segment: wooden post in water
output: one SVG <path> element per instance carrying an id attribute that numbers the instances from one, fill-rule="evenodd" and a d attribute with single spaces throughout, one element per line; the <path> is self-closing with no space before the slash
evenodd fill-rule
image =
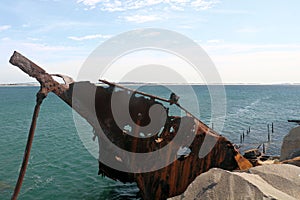
<path id="1" fill-rule="evenodd" d="M 273 121 L 271 127 L 272 133 L 274 133 L 274 128 Z"/>
<path id="2" fill-rule="evenodd" d="M 242 136 L 243 142 L 244 140 L 244 136 L 245 138 L 244 130 Z"/>
<path id="3" fill-rule="evenodd" d="M 263 142 L 263 154 L 265 154 L 265 144 Z"/>
<path id="4" fill-rule="evenodd" d="M 250 133 L 250 125 L 249 128 L 248 133 Z"/>
<path id="5" fill-rule="evenodd" d="M 242 135 L 240 135 L 240 143 L 243 143 Z"/>
<path id="6" fill-rule="evenodd" d="M 268 134 L 268 142 L 270 142 L 270 129 L 269 124 L 267 124 Z"/>

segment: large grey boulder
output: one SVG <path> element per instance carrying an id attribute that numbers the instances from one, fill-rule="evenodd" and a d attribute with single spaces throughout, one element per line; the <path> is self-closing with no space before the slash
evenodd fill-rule
<path id="1" fill-rule="evenodd" d="M 228 199 L 233 200 L 252 199 L 299 199 L 300 195 L 300 168 L 298 167 L 286 164 L 279 164 L 277 165 L 266 165 L 252 168 L 247 172 L 231 172 L 216 168 L 212 169 L 207 172 L 200 175 L 191 183 L 183 194 L 169 199 L 173 200 L 185 200 L 196 199 L 194 200 L 209 199 L 219 200 Z"/>
<path id="2" fill-rule="evenodd" d="M 300 126 L 294 128 L 284 137 L 281 149 L 281 153 L 280 158 L 281 161 L 290 159 L 300 156 Z"/>
<path id="3" fill-rule="evenodd" d="M 296 198 L 300 199 L 300 168 L 296 166 L 292 165 L 284 164 L 274 164 L 272 165 L 268 165 L 260 166 L 252 168 L 249 170 L 251 174 L 255 174 L 260 176 L 263 179 L 269 184 L 273 186 L 275 188 L 287 194 Z"/>

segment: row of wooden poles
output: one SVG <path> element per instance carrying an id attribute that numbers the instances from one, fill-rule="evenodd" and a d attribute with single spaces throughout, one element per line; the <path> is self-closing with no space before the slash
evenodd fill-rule
<path id="1" fill-rule="evenodd" d="M 274 133 L 274 124 L 272 121 L 271 125 L 271 129 L 270 126 L 270 124 L 267 124 L 267 142 L 271 142 L 271 137 L 270 133 Z M 245 136 L 245 131 L 243 131 L 243 132 L 240 136 L 240 143 L 242 144 L 244 142 Z M 265 143 L 260 144 L 257 148 L 258 150 L 262 144 L 262 148 L 264 155 L 266 152 L 265 147 Z M 251 129 L 250 125 L 249 127 L 246 131 L 246 135 L 250 134 L 251 130 Z"/>
<path id="2" fill-rule="evenodd" d="M 271 133 L 274 133 L 274 124 L 272 121 L 271 125 L 271 129 L 270 128 L 270 124 L 267 124 L 267 142 L 271 142 L 271 138 L 270 131 L 271 130 Z M 242 134 L 240 136 L 240 143 L 242 144 L 244 142 L 245 136 L 245 129 Z M 246 135 L 250 134 L 251 130 L 251 129 L 250 125 L 246 131 Z M 213 122 L 211 128 L 214 129 L 214 125 Z"/>
<path id="3" fill-rule="evenodd" d="M 274 133 L 274 124 L 272 121 L 271 125 L 271 129 L 270 126 L 270 124 L 267 124 L 267 141 L 269 142 L 271 141 L 271 137 L 270 132 L 273 133 Z M 243 131 L 243 132 L 240 136 L 240 143 L 243 143 L 245 138 L 245 131 Z M 246 131 L 246 135 L 250 134 L 251 130 L 251 129 L 250 125 Z"/>

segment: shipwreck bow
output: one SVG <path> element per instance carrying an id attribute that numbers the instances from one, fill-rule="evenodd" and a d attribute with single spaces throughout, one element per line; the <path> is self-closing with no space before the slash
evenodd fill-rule
<path id="1" fill-rule="evenodd" d="M 162 98 L 140 93 L 118 85 L 105 81 L 105 85 L 97 85 L 87 82 L 75 82 L 69 77 L 62 75 L 56 75 L 65 79 L 65 84 L 61 84 L 54 80 L 53 77 L 44 70 L 16 51 L 10 59 L 10 63 L 18 67 L 24 72 L 38 81 L 41 87 L 36 99 L 41 100 L 46 97 L 49 92 L 53 92 L 76 111 L 92 125 L 99 142 L 99 173 L 115 180 L 119 180 L 123 182 L 136 182 L 140 190 L 141 195 L 143 199 L 164 199 L 183 193 L 189 184 L 200 174 L 207 171 L 211 168 L 216 167 L 228 170 L 247 169 L 252 166 L 248 160 L 242 157 L 238 151 L 234 148 L 233 144 L 224 137 L 219 135 L 187 111 L 188 115 L 183 117 L 171 116 L 168 113 L 168 108 L 162 104 Z M 124 119 L 124 125 L 130 125 L 132 134 L 128 134 L 114 119 L 111 104 L 112 93 L 116 87 L 119 87 L 117 93 L 120 105 L 122 105 L 122 99 L 130 99 L 129 104 L 129 111 L 133 124 L 127 124 L 128 120 Z M 148 125 L 151 120 L 149 116 L 149 109 L 155 105 L 159 106 L 167 112 L 165 123 L 161 124 L 162 128 L 159 133 L 153 133 L 148 137 L 143 138 L 133 136 L 140 134 L 139 126 Z M 112 143 L 125 151 L 137 153 L 142 153 L 153 152 L 166 146 L 167 150 L 166 159 L 162 161 L 145 156 L 144 158 L 154 170 L 147 172 L 136 162 L 135 157 L 131 158 L 131 162 L 127 162 L 126 154 L 121 152 L 115 152 L 111 145 Z M 184 129 L 188 137 L 193 137 L 192 142 L 186 147 L 191 151 L 184 156 L 178 156 L 174 153 L 183 145 L 172 142 L 178 131 L 180 126 Z M 199 152 L 204 141 L 207 137 L 214 141 L 215 145 L 203 156 L 199 156 Z M 123 170 L 110 166 L 100 160 L 102 156 L 110 157 L 115 164 L 121 166 Z M 80 89 L 84 91 L 83 95 L 74 95 L 74 88 Z M 184 109 L 177 103 L 177 99 L 173 97 L 169 101 Z M 158 169 L 154 168 L 161 162 L 165 162 L 164 166 Z M 133 167 L 137 168 L 136 172 L 130 172 Z M 91 98 L 96 104 L 90 104 Z M 122 106 L 119 107 L 121 114 L 122 112 Z"/>

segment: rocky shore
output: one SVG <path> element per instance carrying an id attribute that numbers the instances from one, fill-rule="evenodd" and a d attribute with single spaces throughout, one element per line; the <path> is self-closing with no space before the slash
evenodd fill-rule
<path id="1" fill-rule="evenodd" d="M 289 134 L 285 136 L 281 150 L 280 162 L 275 162 L 279 164 L 266 164 L 254 167 L 246 171 L 236 171 L 232 172 L 217 168 L 210 169 L 209 171 L 200 175 L 191 183 L 183 194 L 169 199 L 172 200 L 188 200 L 193 199 L 197 200 L 204 199 L 228 199 L 232 200 L 253 199 L 281 199 L 286 200 L 288 199 L 295 200 L 300 198 L 300 127 L 293 128 Z"/>

